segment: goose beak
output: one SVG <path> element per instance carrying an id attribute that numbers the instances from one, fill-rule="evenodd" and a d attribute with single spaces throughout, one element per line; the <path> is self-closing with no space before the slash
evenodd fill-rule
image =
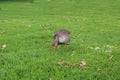
<path id="1" fill-rule="evenodd" d="M 54 51 L 57 47 L 58 46 L 52 46 L 52 48 Z"/>

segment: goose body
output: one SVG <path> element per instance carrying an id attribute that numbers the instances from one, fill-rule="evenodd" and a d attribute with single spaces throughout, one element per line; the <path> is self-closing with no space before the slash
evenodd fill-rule
<path id="1" fill-rule="evenodd" d="M 55 49 L 56 49 L 59 44 L 66 44 L 67 45 L 69 43 L 70 39 L 70 32 L 69 31 L 62 29 L 64 30 L 59 30 L 54 34 L 52 44 L 52 48 Z"/>

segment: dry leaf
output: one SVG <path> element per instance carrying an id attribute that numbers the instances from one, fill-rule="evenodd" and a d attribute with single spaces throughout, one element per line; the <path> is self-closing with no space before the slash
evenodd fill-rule
<path id="1" fill-rule="evenodd" d="M 97 72 L 101 72 L 101 69 L 99 68 L 98 67 Z"/>
<path id="2" fill-rule="evenodd" d="M 85 68 L 87 67 L 87 63 L 85 61 L 81 61 L 81 63 L 79 65 L 80 67 Z"/>
<path id="3" fill-rule="evenodd" d="M 109 59 L 110 61 L 113 57 L 113 55 L 109 57 Z"/>
<path id="4" fill-rule="evenodd" d="M 72 67 L 76 65 L 71 63 L 65 62 L 58 62 L 58 65 L 63 66 L 67 66 Z"/>
<path id="5" fill-rule="evenodd" d="M 67 65 L 67 63 L 65 62 L 58 62 L 58 65 L 63 66 Z"/>
<path id="6" fill-rule="evenodd" d="M 49 80 L 53 80 L 51 77 Z"/>
<path id="7" fill-rule="evenodd" d="M 85 61 L 81 61 L 81 63 L 76 64 L 78 63 L 75 64 L 67 62 L 58 62 L 57 64 L 61 66 L 67 66 L 71 67 L 80 66 L 82 68 L 86 68 L 87 67 L 87 63 Z"/>
<path id="8" fill-rule="evenodd" d="M 73 67 L 77 64 L 68 63 L 67 64 L 69 67 Z"/>
<path id="9" fill-rule="evenodd" d="M 6 47 L 5 43 L 4 45 L 2 45 L 1 44 L 0 49 L 5 49 Z"/>

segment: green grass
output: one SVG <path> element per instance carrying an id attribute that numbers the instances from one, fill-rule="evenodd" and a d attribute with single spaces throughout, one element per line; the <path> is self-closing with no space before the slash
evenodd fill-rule
<path id="1" fill-rule="evenodd" d="M 0 45 L 6 44 L 7 47 L 4 49 L 0 49 L 0 80 L 120 80 L 120 75 L 119 77 L 120 72 L 119 67 L 120 69 L 120 9 L 119 0 L 62 0 L 53 0 L 49 1 L 45 0 L 34 0 L 34 2 L 32 3 L 28 1 L 24 2 L 4 1 L 0 1 Z M 61 48 L 54 51 L 51 50 L 51 43 L 54 32 L 59 29 L 64 29 L 68 29 L 71 33 L 71 41 L 69 47 L 67 48 L 62 44 Z M 82 62 L 80 61 L 85 60 L 88 66 L 85 69 L 78 66 L 71 67 L 67 66 L 60 66 L 56 63 L 65 61 L 76 64 Z M 102 70 L 99 72 L 96 70 L 98 69 Z"/>

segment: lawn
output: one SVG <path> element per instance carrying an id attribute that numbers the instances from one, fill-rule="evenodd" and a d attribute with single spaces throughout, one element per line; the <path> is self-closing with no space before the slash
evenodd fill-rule
<path id="1" fill-rule="evenodd" d="M 6 0 L 1 0 L 0 3 L 0 80 L 120 80 L 120 41 L 120 0 L 33 0 L 35 1 L 29 0 L 24 1 Z M 71 40 L 67 49 L 63 44 L 58 50 L 57 48 L 54 52 L 51 48 L 51 44 L 52 38 L 57 29 L 68 29 L 71 33 Z"/>

